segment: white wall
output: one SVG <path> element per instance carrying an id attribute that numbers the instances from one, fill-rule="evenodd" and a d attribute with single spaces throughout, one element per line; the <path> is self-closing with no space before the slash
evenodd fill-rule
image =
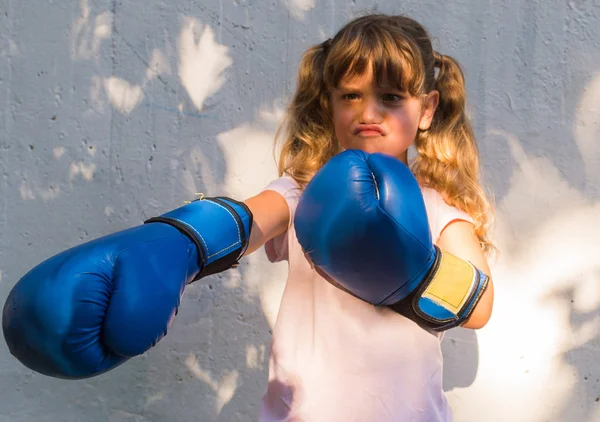
<path id="1" fill-rule="evenodd" d="M 199 191 L 243 198 L 255 193 L 276 175 L 270 148 L 275 128 L 294 87 L 297 64 L 304 49 L 332 35 L 344 23 L 362 10 L 407 13 L 424 23 L 436 39 L 436 48 L 461 60 L 466 72 L 471 111 L 481 148 L 485 179 L 496 200 L 498 213 L 495 238 L 502 253 L 493 270 L 498 300 L 492 322 L 482 331 L 455 330 L 444 338 L 445 387 L 458 421 L 599 421 L 600 413 L 600 209 L 600 3 L 596 1 L 522 0 L 485 2 L 474 0 L 381 2 L 328 0 L 232 0 L 187 2 L 91 0 L 65 2 L 0 0 L 0 297 L 2 304 L 13 284 L 34 265 L 69 246 L 141 223 L 144 219 L 176 207 Z M 260 251 L 237 269 L 189 286 L 171 333 L 151 351 L 100 377 L 74 383 L 45 377 L 24 369 L 0 342 L 0 421 L 254 421 L 266 382 L 269 338 L 286 272 L 285 265 L 270 265 Z"/>

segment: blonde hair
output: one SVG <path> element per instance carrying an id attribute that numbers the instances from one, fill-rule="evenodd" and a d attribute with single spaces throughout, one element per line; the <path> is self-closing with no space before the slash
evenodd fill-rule
<path id="1" fill-rule="evenodd" d="M 433 51 L 430 37 L 419 23 L 405 16 L 392 16 L 376 14 L 358 18 L 348 23 L 331 39 L 309 48 L 302 57 L 297 78 L 297 88 L 287 110 L 286 117 L 275 138 L 282 139 L 278 165 L 280 175 L 288 174 L 304 187 L 312 177 L 330 158 L 341 150 L 336 138 L 331 119 L 329 92 L 345 78 L 360 76 L 371 66 L 377 84 L 393 81 L 397 88 L 418 98 L 436 89 L 439 93 L 439 102 L 429 130 L 418 131 L 414 144 L 418 153 L 410 165 L 413 173 L 421 185 L 437 190 L 448 204 L 469 214 L 474 220 L 475 232 L 486 254 L 494 248 L 487 235 L 492 219 L 492 207 L 479 181 L 479 161 L 476 140 L 466 112 L 466 92 L 463 72 L 455 59 Z"/>

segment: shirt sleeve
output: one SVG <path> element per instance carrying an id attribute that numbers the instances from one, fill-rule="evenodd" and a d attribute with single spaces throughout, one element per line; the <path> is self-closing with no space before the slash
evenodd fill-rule
<path id="1" fill-rule="evenodd" d="M 461 220 L 473 223 L 474 221 L 470 215 L 454 207 L 447 204 L 440 193 L 435 190 L 428 188 L 422 188 L 423 197 L 425 202 L 433 242 L 437 243 L 442 232 L 449 224 L 457 220 Z"/>
<path id="2" fill-rule="evenodd" d="M 288 205 L 290 216 L 289 225 L 293 224 L 293 221 L 301 190 L 297 182 L 291 176 L 285 175 L 268 184 L 262 191 L 270 190 L 274 191 L 282 195 Z M 265 251 L 270 262 L 277 262 L 287 260 L 289 256 L 288 245 L 288 229 L 284 233 L 271 239 L 265 243 Z"/>

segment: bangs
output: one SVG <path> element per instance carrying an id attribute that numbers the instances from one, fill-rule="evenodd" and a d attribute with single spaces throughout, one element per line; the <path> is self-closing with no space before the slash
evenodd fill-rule
<path id="1" fill-rule="evenodd" d="M 363 76 L 370 65 L 377 85 L 381 87 L 390 86 L 416 97 L 423 93 L 425 84 L 422 59 L 419 51 L 415 45 L 408 40 L 404 34 L 396 34 L 392 32 L 401 32 L 396 28 L 381 30 L 370 28 L 370 30 L 355 34 L 351 37 L 345 36 L 335 42 L 327 56 L 324 78 L 326 84 L 332 88 L 337 88 L 342 80 L 351 81 Z"/>

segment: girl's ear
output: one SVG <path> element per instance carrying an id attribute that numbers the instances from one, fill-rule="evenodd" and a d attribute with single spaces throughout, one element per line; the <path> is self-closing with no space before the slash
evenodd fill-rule
<path id="1" fill-rule="evenodd" d="M 423 131 L 428 130 L 431 124 L 436 109 L 439 103 L 439 92 L 436 90 L 432 90 L 427 96 L 424 102 L 419 123 L 419 129 Z"/>

